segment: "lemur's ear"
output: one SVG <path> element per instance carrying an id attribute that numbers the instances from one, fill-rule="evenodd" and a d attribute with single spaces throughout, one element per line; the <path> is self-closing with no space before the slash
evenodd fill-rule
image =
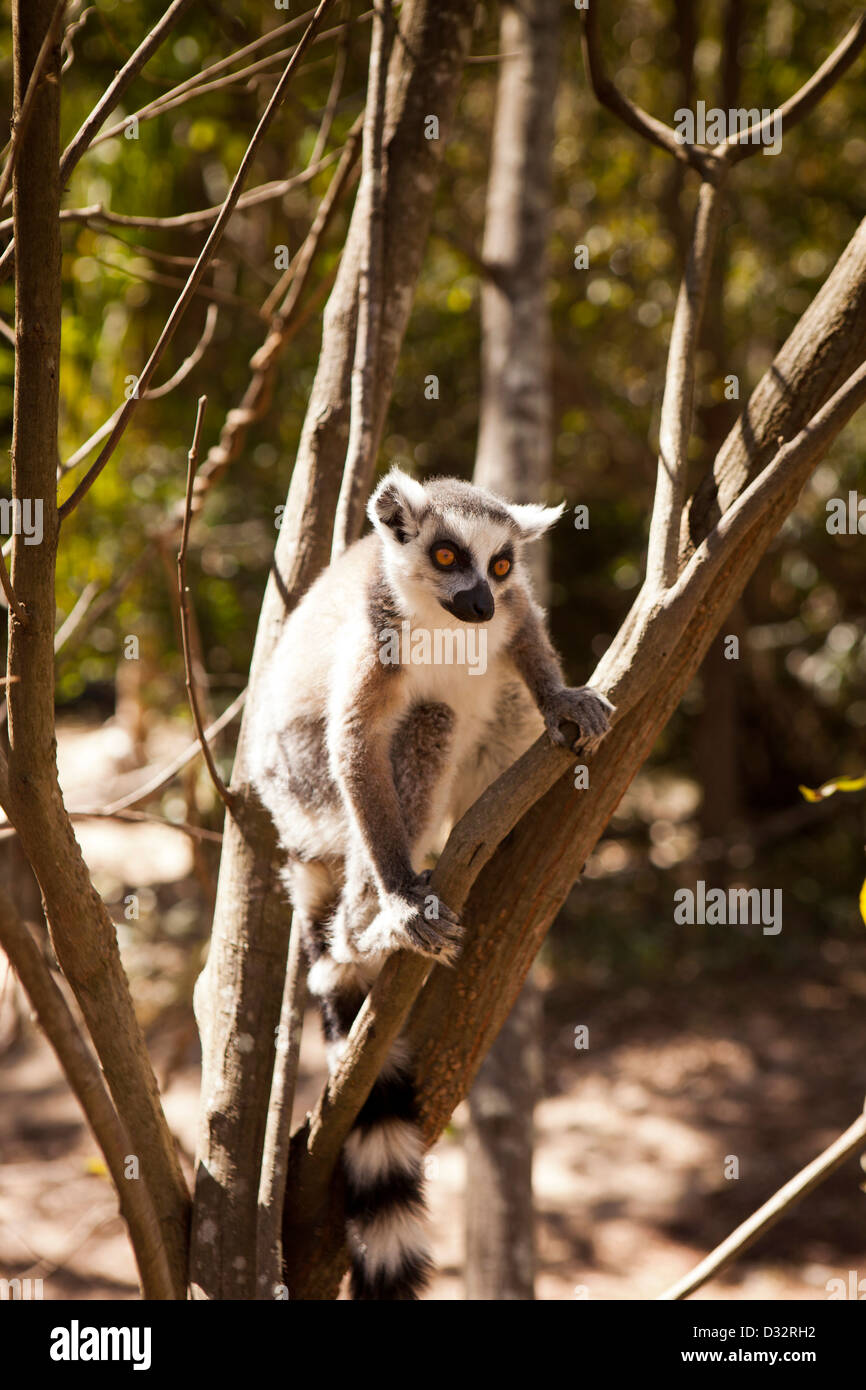
<path id="1" fill-rule="evenodd" d="M 520 529 L 521 539 L 525 541 L 533 541 L 538 539 L 559 520 L 565 507 L 565 502 L 556 507 L 548 507 L 538 504 L 508 504 L 508 511 Z"/>
<path id="2" fill-rule="evenodd" d="M 423 486 L 395 465 L 382 480 L 369 500 L 367 511 L 374 528 L 383 536 L 390 536 L 403 545 L 418 535 L 420 518 L 426 505 L 426 497 Z"/>

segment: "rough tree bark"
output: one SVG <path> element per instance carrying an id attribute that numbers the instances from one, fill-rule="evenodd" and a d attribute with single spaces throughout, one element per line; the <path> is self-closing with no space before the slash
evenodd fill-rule
<path id="1" fill-rule="evenodd" d="M 231 786 L 239 801 L 237 817 L 227 817 L 210 958 L 196 992 L 196 1010 L 202 1035 L 203 1073 L 191 1266 L 196 1297 L 247 1298 L 256 1296 L 256 1197 L 287 952 L 289 913 L 275 875 L 277 857 L 272 825 L 246 784 L 244 745 L 255 722 L 257 684 L 286 616 L 329 558 L 334 517 L 348 441 L 350 382 L 355 349 L 362 215 L 353 215 L 339 273 L 324 316 L 322 346 L 257 633 L 249 691 Z M 377 344 L 376 390 L 372 452 L 375 456 L 427 237 L 439 167 L 457 93 L 474 7 L 470 0 L 412 0 L 402 8 L 388 74 L 384 140 L 386 159 L 382 188 L 384 250 L 381 321 Z M 439 121 L 438 139 L 425 138 L 425 120 L 432 115 Z"/>
<path id="2" fill-rule="evenodd" d="M 547 294 L 549 269 L 547 252 L 551 215 L 550 167 L 557 71 L 559 0 L 530 0 L 524 4 L 504 4 L 500 29 L 500 53 L 514 55 L 502 62 L 497 88 L 482 257 L 487 273 L 482 289 L 482 387 L 479 412 L 479 436 L 474 475 L 476 483 L 519 502 L 541 500 L 550 479 L 552 459 L 551 339 Z M 542 999 L 530 976 L 481 1068 L 469 1097 L 470 1118 L 466 1138 L 466 1295 L 468 1300 L 525 1301 L 534 1298 L 535 1222 L 532 1182 L 534 1114 L 541 1076 Z M 543 602 L 547 585 L 547 547 L 539 543 L 529 554 L 536 591 Z"/>
<path id="3" fill-rule="evenodd" d="M 55 954 L 78 1000 L 141 1171 L 138 1179 L 147 1185 L 160 1222 L 176 1297 L 184 1297 L 186 1281 L 186 1241 L 189 1200 L 173 1140 L 162 1113 L 156 1082 L 134 1012 L 111 918 L 92 885 L 63 803 L 57 779 L 54 715 L 55 565 L 59 525 L 56 502 L 57 431 L 61 301 L 59 203 L 59 43 L 51 53 L 17 160 L 14 182 L 16 313 L 16 369 L 12 455 L 12 496 L 42 504 L 43 532 L 42 545 L 26 545 L 19 534 L 13 540 L 11 584 L 26 616 L 26 624 L 11 614 L 8 659 L 8 763 L 0 760 L 0 799 L 38 879 Z M 20 0 L 12 7 L 16 114 L 55 7 L 54 0 Z M 147 1265 L 142 1273 L 148 1290 Z"/>

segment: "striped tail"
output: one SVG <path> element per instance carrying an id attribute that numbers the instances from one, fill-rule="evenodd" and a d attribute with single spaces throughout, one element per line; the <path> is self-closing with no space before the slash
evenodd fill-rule
<path id="1" fill-rule="evenodd" d="M 358 1301 L 416 1300 L 427 1284 L 432 1268 L 428 1245 L 423 1179 L 424 1144 L 419 1126 L 414 1084 L 405 1043 L 398 1038 L 356 1121 L 343 1149 L 343 1165 L 346 1177 L 348 1232 L 351 1255 L 351 1298 Z M 329 1047 L 329 1064 L 334 1067 L 365 993 L 353 968 L 341 965 L 322 955 L 310 971 L 310 990 L 318 997 Z"/>
<path id="2" fill-rule="evenodd" d="M 423 1191 L 423 1142 L 418 1125 L 414 1083 L 398 1041 L 382 1074 L 378 1078 L 346 1142 L 343 1158 L 347 1181 L 347 1208 L 352 1249 L 351 1297 L 355 1300 L 416 1300 L 430 1277 L 432 1263 L 428 1249 L 426 1210 Z"/>

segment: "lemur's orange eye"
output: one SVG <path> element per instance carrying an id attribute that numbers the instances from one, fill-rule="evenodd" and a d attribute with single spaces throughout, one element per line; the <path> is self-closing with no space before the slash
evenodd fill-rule
<path id="1" fill-rule="evenodd" d="M 434 552 L 434 557 L 436 562 L 440 567 L 445 568 L 451 567 L 456 561 L 456 556 L 454 551 L 450 547 L 444 546 L 438 546 Z"/>
<path id="2" fill-rule="evenodd" d="M 500 557 L 495 560 L 492 567 L 494 575 L 499 578 L 504 578 L 509 572 L 511 568 L 511 561 L 506 557 Z"/>

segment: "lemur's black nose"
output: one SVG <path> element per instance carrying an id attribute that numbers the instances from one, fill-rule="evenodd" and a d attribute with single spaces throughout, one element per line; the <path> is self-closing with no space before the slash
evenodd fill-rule
<path id="1" fill-rule="evenodd" d="M 486 581 L 481 580 L 474 587 L 459 591 L 443 606 L 461 621 L 475 623 L 488 621 L 493 615 L 495 606 L 492 592 Z"/>

